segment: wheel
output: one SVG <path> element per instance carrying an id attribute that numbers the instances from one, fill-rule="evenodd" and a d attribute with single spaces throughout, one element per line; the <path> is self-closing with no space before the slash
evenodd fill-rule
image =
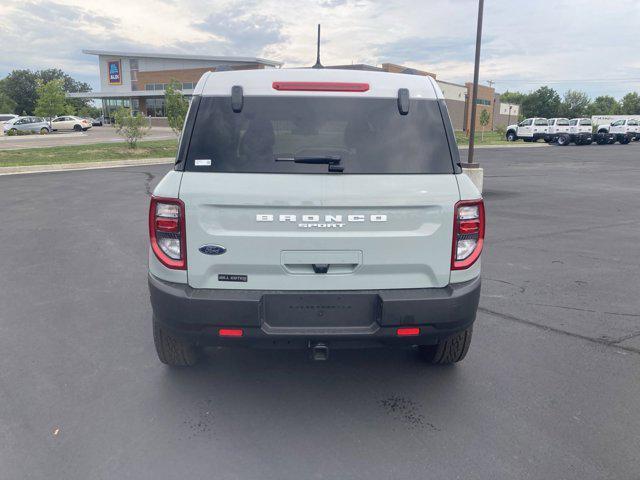
<path id="1" fill-rule="evenodd" d="M 442 365 L 456 363 L 462 361 L 468 352 L 471 340 L 473 326 L 466 329 L 441 340 L 435 345 L 422 345 L 417 348 L 422 358 L 429 363 Z"/>
<path id="2" fill-rule="evenodd" d="M 16 128 L 12 128 L 7 132 L 11 135 L 17 135 L 18 131 Z"/>
<path id="3" fill-rule="evenodd" d="M 506 135 L 506 140 L 509 142 L 513 142 L 517 140 L 517 137 L 515 132 L 513 131 L 509 131 Z"/>
<path id="4" fill-rule="evenodd" d="M 569 144 L 569 137 L 566 135 L 559 135 L 557 139 L 557 144 L 560 146 L 565 146 Z"/>
<path id="5" fill-rule="evenodd" d="M 158 357 L 162 363 L 172 366 L 192 366 L 198 363 L 201 351 L 197 346 L 186 341 L 175 337 L 159 326 L 155 320 L 153 322 L 153 333 L 155 346 Z"/>
<path id="6" fill-rule="evenodd" d="M 82 131 L 82 127 L 79 125 L 75 125 L 73 128 L 74 131 L 78 132 Z"/>
<path id="7" fill-rule="evenodd" d="M 629 144 L 630 142 L 630 138 L 626 136 L 623 136 L 619 138 L 619 143 L 623 145 Z"/>
<path id="8" fill-rule="evenodd" d="M 49 131 L 46 127 L 42 127 L 44 128 L 41 128 L 39 133 L 42 135 L 45 135 L 49 133 Z"/>

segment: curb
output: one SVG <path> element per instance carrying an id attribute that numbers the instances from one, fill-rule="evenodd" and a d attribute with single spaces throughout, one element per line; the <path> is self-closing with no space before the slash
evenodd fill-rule
<path id="1" fill-rule="evenodd" d="M 104 161 L 100 162 L 72 163 L 49 165 L 26 165 L 20 166 L 0 167 L 0 176 L 11 175 L 37 173 L 46 173 L 55 172 L 100 169 L 124 167 L 142 165 L 167 164 L 174 163 L 175 158 L 172 157 L 168 158 L 152 158 Z"/>
<path id="2" fill-rule="evenodd" d="M 540 148 L 552 146 L 546 143 L 545 143 L 534 143 L 530 144 L 510 144 L 506 145 L 502 144 L 494 145 L 475 145 L 474 148 L 475 149 L 508 148 L 510 149 L 517 148 Z M 458 149 L 468 149 L 468 145 L 458 145 Z"/>

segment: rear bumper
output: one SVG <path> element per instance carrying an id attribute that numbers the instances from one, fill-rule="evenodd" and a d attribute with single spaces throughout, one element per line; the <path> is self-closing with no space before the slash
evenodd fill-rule
<path id="1" fill-rule="evenodd" d="M 332 291 L 281 291 L 194 289 L 187 285 L 165 282 L 149 274 L 150 297 L 155 321 L 176 335 L 202 345 L 285 347 L 307 347 L 309 342 L 322 341 L 335 346 L 366 346 L 378 344 L 402 345 L 433 344 L 441 338 L 466 328 L 474 322 L 479 300 L 481 283 L 480 276 L 470 281 L 441 288 L 336 292 Z M 220 337 L 218 331 L 222 328 L 243 328 L 243 337 L 228 338 Z M 396 331 L 399 326 L 419 327 L 419 336 L 398 337 Z M 300 321 L 292 309 L 306 319 Z M 323 324 L 323 318 L 334 319 L 327 324 Z M 336 309 L 348 311 L 336 313 Z"/>

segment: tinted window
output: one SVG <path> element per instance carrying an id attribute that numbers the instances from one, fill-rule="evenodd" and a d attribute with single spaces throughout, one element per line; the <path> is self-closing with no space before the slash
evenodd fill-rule
<path id="1" fill-rule="evenodd" d="M 531 119 L 527 119 L 523 121 L 518 125 L 521 126 L 528 126 L 532 125 L 533 120 Z"/>
<path id="2" fill-rule="evenodd" d="M 623 125 L 625 121 L 623 120 L 619 120 L 610 124 L 612 125 L 610 126 L 619 126 Z"/>
<path id="3" fill-rule="evenodd" d="M 566 126 L 570 125 L 569 120 L 567 119 L 557 119 L 556 124 L 556 125 L 561 126 Z"/>
<path id="4" fill-rule="evenodd" d="M 629 120 L 627 123 L 627 125 L 631 126 L 635 126 L 639 124 L 638 123 L 636 120 Z"/>
<path id="5" fill-rule="evenodd" d="M 440 109 L 436 100 L 411 100 L 409 112 L 406 116 L 399 113 L 396 99 L 304 97 L 245 97 L 242 112 L 233 113 L 230 97 L 203 97 L 197 113 L 187 155 L 186 170 L 198 171 L 272 173 L 328 173 L 327 165 L 293 163 L 293 159 L 303 157 L 339 157 L 345 174 L 382 173 L 453 173 L 453 165 Z M 195 159 L 212 161 L 210 166 L 196 166 Z"/>
<path id="6" fill-rule="evenodd" d="M 582 119 L 579 124 L 582 126 L 591 126 L 591 120 L 587 119 Z"/>
<path id="7" fill-rule="evenodd" d="M 577 125 L 578 120 L 576 119 L 572 119 L 571 121 L 570 119 L 569 125 L 573 126 Z"/>

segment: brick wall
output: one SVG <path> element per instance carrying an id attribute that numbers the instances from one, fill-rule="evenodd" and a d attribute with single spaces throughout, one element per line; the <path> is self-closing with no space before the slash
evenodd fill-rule
<path id="1" fill-rule="evenodd" d="M 466 101 L 461 101 L 449 99 L 445 99 L 445 101 L 451 120 L 454 130 L 459 131 L 466 129 L 465 128 Z"/>
<path id="2" fill-rule="evenodd" d="M 489 130 L 493 130 L 494 124 L 494 104 L 495 90 L 494 88 L 481 85 L 478 85 L 478 92 L 477 96 L 478 100 L 488 102 L 488 105 L 480 104 L 476 104 L 476 118 L 475 120 L 476 132 L 481 130 L 482 126 L 480 124 L 480 115 L 483 110 L 487 110 L 490 115 L 489 123 L 485 126 L 485 131 Z M 466 85 L 468 92 L 469 105 L 467 111 L 466 131 L 470 128 L 472 106 L 471 102 L 473 87 L 473 82 L 467 82 Z"/>

